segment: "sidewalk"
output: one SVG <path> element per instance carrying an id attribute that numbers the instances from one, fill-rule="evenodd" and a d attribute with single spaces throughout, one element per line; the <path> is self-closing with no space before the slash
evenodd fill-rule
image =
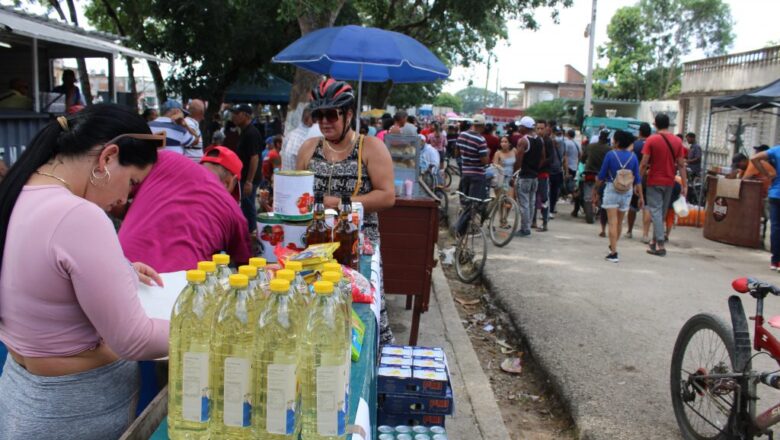
<path id="1" fill-rule="evenodd" d="M 450 440 L 506 440 L 510 439 L 505 427 L 490 384 L 481 367 L 467 334 L 462 325 L 446 280 L 441 268 L 437 266 L 433 271 L 433 285 L 428 312 L 422 314 L 418 342 L 419 346 L 439 346 L 445 350 L 449 365 L 455 402 L 455 414 L 446 419 L 446 428 Z M 396 295 L 387 295 L 387 305 L 390 322 L 398 344 L 408 344 L 412 315 L 411 310 L 404 310 L 406 296 Z"/>

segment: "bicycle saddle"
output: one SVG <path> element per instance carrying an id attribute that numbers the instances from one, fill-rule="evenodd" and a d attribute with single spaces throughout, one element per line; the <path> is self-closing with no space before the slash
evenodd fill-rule
<path id="1" fill-rule="evenodd" d="M 732 288 L 739 293 L 749 293 L 752 295 L 765 295 L 770 293 L 774 295 L 780 295 L 780 289 L 768 283 L 751 278 L 740 278 L 734 280 L 732 283 Z"/>
<path id="2" fill-rule="evenodd" d="M 780 329 L 780 314 L 776 316 L 771 317 L 766 321 L 769 326 Z"/>

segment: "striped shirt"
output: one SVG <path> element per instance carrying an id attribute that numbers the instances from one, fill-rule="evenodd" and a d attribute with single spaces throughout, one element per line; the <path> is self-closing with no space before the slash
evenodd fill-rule
<path id="1" fill-rule="evenodd" d="M 296 170 L 297 158 L 299 152 L 302 145 L 308 138 L 310 128 L 302 123 L 298 127 L 291 131 L 284 138 L 281 152 L 282 162 L 282 170 Z"/>
<path id="2" fill-rule="evenodd" d="M 184 147 L 189 147 L 195 139 L 185 128 L 177 124 L 167 117 L 160 117 L 148 123 L 151 131 L 156 134 L 158 133 L 165 132 L 166 136 L 166 145 L 165 150 L 176 152 L 180 154 L 184 154 Z"/>
<path id="3" fill-rule="evenodd" d="M 481 158 L 488 156 L 488 149 L 485 139 L 479 133 L 472 131 L 466 131 L 459 135 L 456 145 L 460 152 L 462 160 L 462 175 L 468 175 L 485 176 L 485 167 L 482 163 Z"/>

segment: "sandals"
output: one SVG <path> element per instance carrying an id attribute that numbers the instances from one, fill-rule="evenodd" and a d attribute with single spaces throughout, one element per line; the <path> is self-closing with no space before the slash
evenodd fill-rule
<path id="1" fill-rule="evenodd" d="M 666 250 L 663 248 L 657 248 L 656 243 L 650 243 L 650 248 L 646 251 L 648 254 L 662 257 L 666 255 Z"/>

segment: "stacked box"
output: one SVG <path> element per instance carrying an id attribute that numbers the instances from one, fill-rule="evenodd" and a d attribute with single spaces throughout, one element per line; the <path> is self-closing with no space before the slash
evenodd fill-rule
<path id="1" fill-rule="evenodd" d="M 380 425 L 443 426 L 445 422 L 445 416 L 453 414 L 454 408 L 454 397 L 452 392 L 446 358 L 443 349 L 436 347 L 384 346 L 382 351 L 379 363 L 378 378 L 378 421 Z"/>

